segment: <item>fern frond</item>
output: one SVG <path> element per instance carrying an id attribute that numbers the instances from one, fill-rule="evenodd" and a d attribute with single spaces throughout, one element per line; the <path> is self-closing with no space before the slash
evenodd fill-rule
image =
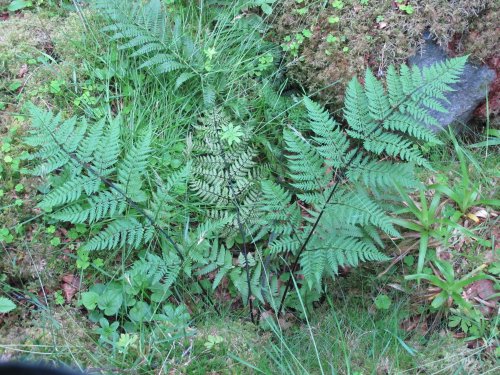
<path id="1" fill-rule="evenodd" d="M 331 118 L 327 111 L 318 104 L 305 97 L 304 102 L 307 109 L 309 118 L 309 125 L 311 129 L 315 134 L 313 138 L 318 144 L 317 150 L 321 155 L 324 160 L 326 165 L 336 168 L 340 168 L 345 167 L 352 154 L 357 150 L 350 150 L 350 144 L 349 140 L 338 124 Z"/>
<path id="2" fill-rule="evenodd" d="M 329 214 L 334 215 L 336 219 L 340 223 L 344 223 L 348 225 L 357 225 L 364 226 L 371 224 L 379 228 L 390 236 L 399 237 L 400 235 L 393 225 L 391 218 L 381 209 L 379 205 L 368 196 L 362 189 L 357 189 L 350 192 L 340 195 L 335 196 L 328 208 Z"/>
<path id="3" fill-rule="evenodd" d="M 381 189 L 388 190 L 392 189 L 396 181 L 403 186 L 410 187 L 416 185 L 413 164 L 409 163 L 395 163 L 388 161 L 382 161 L 374 160 L 368 157 L 364 157 L 357 162 L 352 163 L 346 174 L 349 180 L 353 183 L 361 181 L 371 190 L 376 190 Z"/>
<path id="4" fill-rule="evenodd" d="M 55 189 L 45 196 L 38 206 L 44 209 L 49 210 L 54 207 L 61 206 L 61 205 L 77 201 L 83 193 L 83 188 L 84 180 L 89 179 L 81 176 L 71 179 Z"/>
<path id="5" fill-rule="evenodd" d="M 346 237 L 337 237 L 332 241 L 328 242 L 326 250 L 322 250 L 325 252 L 325 259 L 330 271 L 334 275 L 338 274 L 339 267 L 349 266 L 354 267 L 358 266 L 360 262 L 373 261 L 387 261 L 389 258 L 378 251 L 378 250 L 372 243 L 354 238 Z M 311 250 L 315 252 L 320 250 Z"/>
<path id="6" fill-rule="evenodd" d="M 126 203 L 123 196 L 111 191 L 103 191 L 88 198 L 84 206 L 81 204 L 76 204 L 65 207 L 59 211 L 50 215 L 55 219 L 70 222 L 74 224 L 86 223 L 87 222 L 91 224 L 99 221 L 107 217 L 111 217 L 122 214 L 126 207 Z"/>
<path id="7" fill-rule="evenodd" d="M 84 249 L 89 251 L 121 248 L 128 245 L 135 249 L 139 248 L 144 243 L 152 239 L 154 229 L 151 225 L 142 223 L 133 217 L 126 217 L 128 218 L 117 219 L 111 222 L 105 229 L 95 236 L 89 241 L 83 245 Z"/>
<path id="8" fill-rule="evenodd" d="M 331 173 L 327 173 L 323 159 L 319 153 L 310 142 L 309 142 L 296 131 L 286 129 L 283 134 L 283 137 L 286 145 L 289 174 L 293 181 L 292 184 L 295 188 L 305 192 L 315 192 L 323 190 L 331 179 Z M 299 197 L 307 203 L 310 202 L 306 194 L 300 194 Z"/>
<path id="9" fill-rule="evenodd" d="M 446 100 L 446 93 L 453 90 L 450 85 L 457 82 L 466 62 L 466 57 L 460 57 L 442 62 L 421 70 L 415 66 L 410 69 L 406 65 L 402 65 L 398 74 L 394 67 L 389 67 L 387 75 L 387 93 L 382 83 L 373 74 L 370 70 L 366 71 L 364 89 L 356 78 L 351 81 L 347 89 L 345 97 L 345 117 L 349 125 L 348 134 L 353 137 L 362 140 L 364 148 L 368 151 L 378 154 L 383 153 L 422 165 L 429 166 L 419 151 L 414 149 L 412 139 L 402 138 L 403 133 L 417 140 L 435 143 L 441 143 L 429 128 L 440 126 L 438 122 L 432 115 L 432 111 L 444 112 L 445 108 L 443 104 Z"/>
<path id="10" fill-rule="evenodd" d="M 98 145 L 94 152 L 91 164 L 99 176 L 107 176 L 115 170 L 115 166 L 118 160 L 121 149 L 120 134 L 120 118 L 116 118 L 110 121 L 110 122 L 104 131 L 105 137 L 101 137 Z"/>
<path id="11" fill-rule="evenodd" d="M 141 194 L 139 193 L 142 183 L 142 177 L 146 172 L 146 171 L 151 151 L 150 143 L 151 145 L 152 132 L 150 128 L 140 137 L 138 142 L 129 147 L 124 157 L 118 167 L 118 181 L 125 189 L 126 194 L 132 199 L 136 198 Z"/>
<path id="12" fill-rule="evenodd" d="M 304 251 L 300 258 L 300 262 L 301 270 L 304 276 L 306 282 L 311 290 L 315 285 L 319 290 L 322 284 L 321 280 L 325 269 L 326 264 L 325 251 L 321 250 Z"/>

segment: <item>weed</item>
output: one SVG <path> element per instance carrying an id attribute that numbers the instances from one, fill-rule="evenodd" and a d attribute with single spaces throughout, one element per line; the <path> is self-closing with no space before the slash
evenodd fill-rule
<path id="1" fill-rule="evenodd" d="M 487 279 L 490 277 L 484 274 L 472 275 L 467 275 L 456 281 L 452 265 L 448 262 L 440 260 L 436 260 L 433 262 L 442 276 L 441 278 L 437 276 L 421 273 L 404 277 L 407 280 L 418 280 L 423 279 L 428 281 L 433 285 L 439 288 L 440 292 L 433 297 L 431 306 L 437 309 L 444 305 L 450 307 L 454 303 L 458 305 L 464 312 L 469 312 L 472 306 L 461 297 L 464 287 L 476 281 Z"/>

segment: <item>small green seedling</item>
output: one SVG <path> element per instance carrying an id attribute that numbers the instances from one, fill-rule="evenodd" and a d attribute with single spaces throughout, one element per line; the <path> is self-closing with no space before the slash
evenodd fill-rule
<path id="1" fill-rule="evenodd" d="M 121 334 L 119 339 L 116 345 L 120 353 L 127 354 L 130 347 L 134 346 L 135 342 L 138 340 L 138 336 L 139 335 L 135 334 L 123 333 L 125 334 Z"/>
<path id="2" fill-rule="evenodd" d="M 79 248 L 77 251 L 77 258 L 76 263 L 77 269 L 85 270 L 86 269 L 90 266 L 89 256 L 89 252 L 90 251 Z"/>
<path id="3" fill-rule="evenodd" d="M 207 341 L 204 344 L 207 350 L 211 350 L 218 347 L 224 340 L 221 336 L 215 335 L 208 335 Z"/>
<path id="4" fill-rule="evenodd" d="M 221 127 L 222 132 L 221 135 L 221 139 L 226 141 L 229 146 L 230 146 L 234 143 L 240 143 L 243 135 L 244 135 L 241 126 L 237 125 L 236 126 L 231 123 L 228 124 Z"/>
<path id="5" fill-rule="evenodd" d="M 54 294 L 54 300 L 57 305 L 63 305 L 65 301 L 61 291 L 56 291 Z"/>
<path id="6" fill-rule="evenodd" d="M 331 24 L 335 24 L 339 22 L 340 20 L 341 19 L 337 16 L 331 16 L 328 18 L 328 22 Z"/>
<path id="7" fill-rule="evenodd" d="M 1 228 L 0 231 L 0 242 L 4 242 L 7 244 L 9 244 L 13 242 L 14 237 L 7 228 Z"/>
<path id="8" fill-rule="evenodd" d="M 56 227 L 54 225 L 50 225 L 50 226 L 46 228 L 45 232 L 48 234 L 54 234 L 56 230 Z"/>
<path id="9" fill-rule="evenodd" d="M 339 10 L 343 9 L 344 5 L 345 5 L 343 1 L 339 0 L 334 0 L 332 3 L 332 7 L 336 9 L 340 9 Z"/>
<path id="10" fill-rule="evenodd" d="M 388 310 L 392 303 L 391 298 L 384 294 L 381 294 L 376 297 L 374 301 L 375 305 L 378 310 Z"/>
<path id="11" fill-rule="evenodd" d="M 412 5 L 407 4 L 407 0 L 396 0 L 396 4 L 397 2 L 398 4 L 399 9 L 407 14 L 412 14 L 414 13 L 414 9 Z"/>
<path id="12" fill-rule="evenodd" d="M 333 34 L 328 34 L 326 39 L 327 43 L 334 43 L 338 41 L 338 38 L 337 37 L 332 35 Z"/>
<path id="13" fill-rule="evenodd" d="M 61 239 L 58 237 L 54 237 L 50 240 L 50 244 L 53 246 L 57 246 L 61 244 Z"/>

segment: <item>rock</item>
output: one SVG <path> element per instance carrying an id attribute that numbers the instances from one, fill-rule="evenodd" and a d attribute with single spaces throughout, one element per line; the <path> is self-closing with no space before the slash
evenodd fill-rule
<path id="1" fill-rule="evenodd" d="M 451 86 L 455 91 L 446 94 L 450 103 L 442 103 L 449 113 L 443 113 L 436 111 L 430 111 L 431 115 L 436 118 L 440 125 L 439 127 L 428 125 L 429 128 L 436 132 L 439 132 L 451 126 L 457 130 L 461 130 L 464 126 L 471 118 L 475 109 L 485 100 L 488 87 L 496 79 L 496 72 L 486 66 L 477 66 L 467 63 L 462 74 L 461 80 L 455 84 Z M 408 62 L 410 66 L 415 65 L 420 68 L 427 67 L 437 62 L 440 62 L 448 58 L 446 53 L 434 40 L 430 33 L 424 33 L 425 42 L 420 53 L 409 58 Z"/>

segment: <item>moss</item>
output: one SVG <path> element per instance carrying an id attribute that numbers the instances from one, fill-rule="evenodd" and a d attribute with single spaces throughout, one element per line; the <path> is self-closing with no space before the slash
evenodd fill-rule
<path id="1" fill-rule="evenodd" d="M 18 14 L 12 14 L 7 20 L 0 22 L 0 101 L 14 106 L 9 108 L 10 112 L 15 112 L 20 110 L 23 103 L 28 100 L 45 103 L 51 100 L 44 94 L 43 85 L 47 86 L 51 80 L 68 80 L 72 75 L 73 71 L 78 71 L 80 67 L 79 59 L 83 32 L 83 25 L 76 13 L 70 13 L 64 16 L 41 12 L 33 13 L 28 11 Z M 11 85 L 14 81 L 18 83 L 13 91 Z M 2 121 L 7 121 L 4 116 Z"/>
<path id="2" fill-rule="evenodd" d="M 383 0 L 370 0 L 365 6 L 358 0 L 344 0 L 342 9 L 334 8 L 329 1 L 326 7 L 322 6 L 324 2 L 285 0 L 277 9 L 277 15 L 273 22 L 276 42 L 282 43 L 287 35 L 294 35 L 309 27 L 313 35 L 304 41 L 299 52 L 298 58 L 288 58 L 289 75 L 307 88 L 310 93 L 321 89 L 319 96 L 324 102 L 335 102 L 340 103 L 345 86 L 352 76 L 361 72 L 369 67 L 382 76 L 388 65 L 401 63 L 416 52 L 423 41 L 421 36 L 427 29 L 436 36 L 438 43 L 450 53 L 459 54 L 470 54 L 473 61 L 483 61 L 500 49 L 500 33 L 495 24 L 499 17 L 498 2 L 487 2 L 480 0 L 459 0 L 451 1 L 443 0 L 407 1 L 415 10 L 411 15 L 399 9 L 395 2 Z M 305 15 L 298 14 L 297 10 L 309 4 L 308 11 Z M 340 80 L 338 85 L 330 85 Z"/>
<path id="3" fill-rule="evenodd" d="M 448 333 L 441 332 L 433 335 L 425 345 L 415 342 L 409 344 L 418 350 L 415 361 L 419 368 L 425 373 L 435 373 L 466 374 L 475 375 L 484 374 L 488 372 L 493 372 L 496 367 L 495 359 L 493 353 L 488 353 L 489 349 L 480 347 L 471 349 L 467 348 L 463 341 L 458 340 Z"/>

